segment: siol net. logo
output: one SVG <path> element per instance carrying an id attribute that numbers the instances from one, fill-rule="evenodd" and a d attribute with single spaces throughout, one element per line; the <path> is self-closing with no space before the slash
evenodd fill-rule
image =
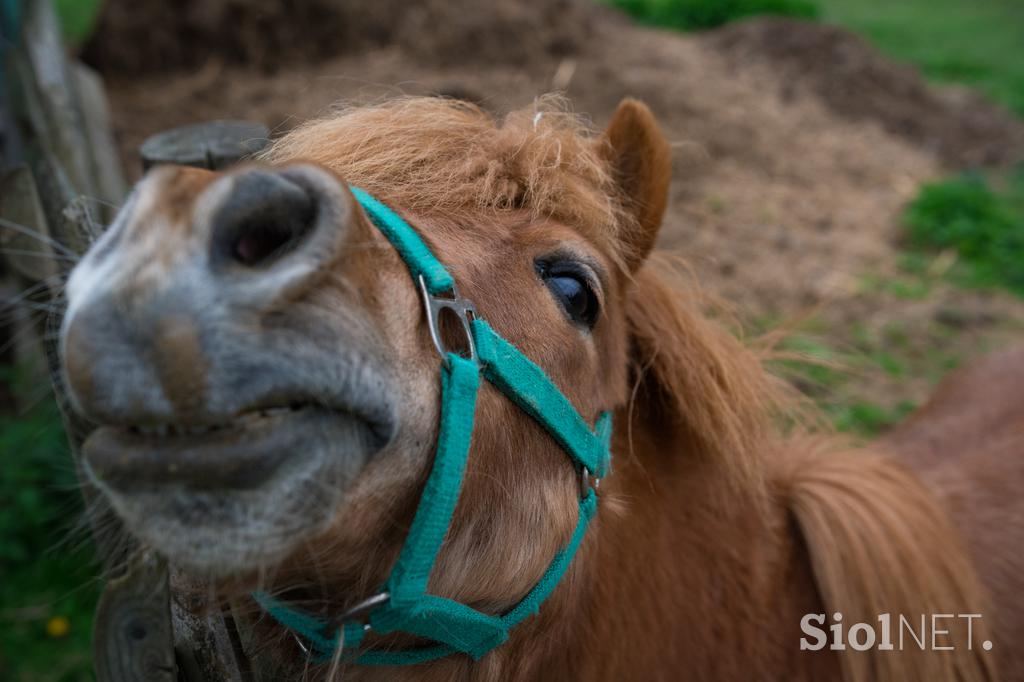
<path id="1" fill-rule="evenodd" d="M 858 651 L 864 651 L 874 648 L 880 651 L 889 651 L 915 648 L 921 650 L 946 651 L 964 647 L 972 651 L 974 621 L 982 619 L 982 614 L 921 614 L 917 617 L 885 613 L 877 615 L 877 624 L 856 621 L 847 628 L 843 621 L 843 613 L 835 612 L 832 616 L 832 623 L 825 628 L 826 615 L 822 613 L 804 615 L 800 622 L 801 630 L 805 636 L 800 638 L 800 650 L 817 651 L 827 647 L 832 650 L 844 650 L 848 648 Z M 991 650 L 993 645 L 989 639 L 980 644 L 985 651 Z"/>

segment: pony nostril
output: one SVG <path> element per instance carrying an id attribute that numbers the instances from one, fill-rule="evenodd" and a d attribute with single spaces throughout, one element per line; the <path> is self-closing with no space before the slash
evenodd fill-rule
<path id="1" fill-rule="evenodd" d="M 237 238 L 231 248 L 231 255 L 234 261 L 246 266 L 252 267 L 269 260 L 290 250 L 291 246 L 298 241 L 297 237 L 302 236 L 294 234 L 285 224 L 258 222 L 254 224 L 244 226 L 243 232 Z"/>
<path id="2" fill-rule="evenodd" d="M 213 250 L 215 258 L 250 267 L 257 267 L 271 263 L 295 249 L 311 231 L 316 221 L 318 208 L 316 198 L 302 186 L 276 173 L 260 170 L 241 174 L 235 179 L 233 188 L 215 217 Z"/>

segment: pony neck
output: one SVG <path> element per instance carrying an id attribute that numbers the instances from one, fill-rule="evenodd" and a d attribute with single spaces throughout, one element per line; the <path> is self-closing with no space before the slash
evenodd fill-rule
<path id="1" fill-rule="evenodd" d="M 700 440 L 681 428 L 667 429 L 663 419 L 642 408 L 633 412 L 632 425 L 626 413 L 617 414 L 612 474 L 601 484 L 601 511 L 575 577 L 539 616 L 548 635 L 530 643 L 553 641 L 546 656 L 535 650 L 509 651 L 510 660 L 522 662 L 545 657 L 538 670 L 557 670 L 564 665 L 565 679 L 662 679 L 679 676 L 695 679 L 750 679 L 759 659 L 770 651 L 773 659 L 759 662 L 778 671 L 778 652 L 800 652 L 806 665 L 809 652 L 798 651 L 800 617 L 821 610 L 806 551 L 793 530 L 786 511 L 761 482 L 748 477 L 743 484 L 723 478 L 720 463 L 698 449 Z M 821 679 L 833 679 L 838 675 L 828 651 L 820 657 Z"/>

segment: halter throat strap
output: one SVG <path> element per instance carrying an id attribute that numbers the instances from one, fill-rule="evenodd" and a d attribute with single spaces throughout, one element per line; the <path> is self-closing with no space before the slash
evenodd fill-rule
<path id="1" fill-rule="evenodd" d="M 610 464 L 611 413 L 602 413 L 592 429 L 542 369 L 477 316 L 473 303 L 460 297 L 453 277 L 409 224 L 383 203 L 356 187 L 349 188 L 372 221 L 399 253 L 420 289 L 434 345 L 441 355 L 441 392 L 440 423 L 434 461 L 399 558 L 378 593 L 330 621 L 304 612 L 259 591 L 252 596 L 272 617 L 295 634 L 301 647 L 322 662 L 337 657 L 363 665 L 408 665 L 462 653 L 476 660 L 507 640 L 510 630 L 529 616 L 537 613 L 568 569 L 597 510 L 597 495 L 590 482 L 606 475 Z M 428 583 L 458 501 L 470 448 L 476 401 L 482 376 L 546 430 L 568 456 L 581 478 L 578 521 L 569 541 L 554 557 L 541 578 L 516 606 L 497 617 L 456 601 L 428 593 Z M 397 651 L 360 649 L 365 635 L 371 629 L 380 634 L 402 632 L 432 641 L 434 645 Z M 446 307 L 458 317 L 465 332 L 469 350 L 468 357 L 447 350 L 439 332 L 439 315 Z"/>

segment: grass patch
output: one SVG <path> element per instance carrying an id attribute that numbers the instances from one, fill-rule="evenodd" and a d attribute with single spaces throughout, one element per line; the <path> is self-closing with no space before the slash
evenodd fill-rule
<path id="1" fill-rule="evenodd" d="M 852 29 L 866 36 L 881 49 L 899 60 L 916 65 L 929 77 L 941 81 L 964 84 L 977 88 L 993 100 L 1024 117 L 1024 4 L 1016 0 L 836 0 L 819 0 L 823 19 Z"/>
<path id="2" fill-rule="evenodd" d="M 683 30 L 709 29 L 738 19 L 759 15 L 774 15 L 821 19 L 857 31 L 893 58 L 916 66 L 931 79 L 970 86 L 1023 117 L 1024 115 L 1024 3 L 1013 0 L 804 0 L 602 0 L 625 11 L 642 23 Z"/>
<path id="3" fill-rule="evenodd" d="M 73 544 L 82 537 L 69 539 L 70 530 L 81 518 L 81 500 L 57 409 L 51 400 L 46 400 L 24 415 L 0 414 L 0 565 L 4 566 L 0 589 L 0 679 L 16 681 L 74 682 L 93 679 L 90 650 L 91 623 L 99 590 L 91 548 Z"/>
<path id="4" fill-rule="evenodd" d="M 54 5 L 65 39 L 73 45 L 78 45 L 84 43 L 95 27 L 102 4 L 102 0 L 54 0 Z"/>
<path id="5" fill-rule="evenodd" d="M 811 399 L 838 430 L 864 438 L 873 438 L 903 419 L 917 406 L 910 400 L 899 400 L 891 404 L 883 404 L 859 397 L 854 386 L 856 377 L 866 375 L 886 375 L 893 378 L 903 378 L 908 371 L 904 350 L 896 340 L 885 337 L 877 338 L 862 328 L 852 329 L 853 343 L 848 349 L 840 349 L 821 339 L 811 328 L 813 320 L 784 340 L 778 348 L 784 358 L 771 363 L 772 370 L 789 380 L 803 393 Z"/>
<path id="6" fill-rule="evenodd" d="M 611 4 L 625 11 L 643 23 L 682 30 L 699 30 L 713 28 L 741 18 L 760 15 L 777 15 L 813 18 L 819 15 L 817 4 L 811 0 L 606 0 Z"/>
<path id="7" fill-rule="evenodd" d="M 925 185 L 915 200 L 908 206 L 904 218 L 910 245 L 917 249 L 937 251 L 950 250 L 956 253 L 958 262 L 949 272 L 954 281 L 967 286 L 1003 286 L 1024 297 L 1024 167 L 999 185 L 979 174 L 966 174 L 949 180 Z M 919 267 L 920 262 L 906 261 L 907 267 Z"/>
<path id="8" fill-rule="evenodd" d="M 803 321 L 796 328 L 792 328 L 776 348 L 777 356 L 767 364 L 773 373 L 787 380 L 816 405 L 825 418 L 838 430 L 866 440 L 876 437 L 905 419 L 949 371 L 957 367 L 963 358 L 960 351 L 943 341 L 956 332 L 937 322 L 921 327 L 919 323 L 896 320 L 871 325 L 855 323 L 841 330 L 816 315 Z M 754 320 L 752 332 L 756 334 L 777 328 L 777 321 L 770 318 Z M 891 293 L 883 290 L 881 297 L 891 297 Z"/>
<path id="9" fill-rule="evenodd" d="M 921 273 L 908 271 L 908 277 L 884 277 L 874 274 L 865 275 L 861 277 L 858 289 L 861 294 L 871 294 L 884 293 L 903 300 L 922 300 L 927 298 L 932 290 L 932 282 L 927 278 L 923 277 Z"/>
<path id="10" fill-rule="evenodd" d="M 907 417 L 917 406 L 911 401 L 904 400 L 891 407 L 887 407 L 874 403 L 859 401 L 844 405 L 837 405 L 830 413 L 837 430 L 867 436 L 874 436 L 897 424 Z"/>

